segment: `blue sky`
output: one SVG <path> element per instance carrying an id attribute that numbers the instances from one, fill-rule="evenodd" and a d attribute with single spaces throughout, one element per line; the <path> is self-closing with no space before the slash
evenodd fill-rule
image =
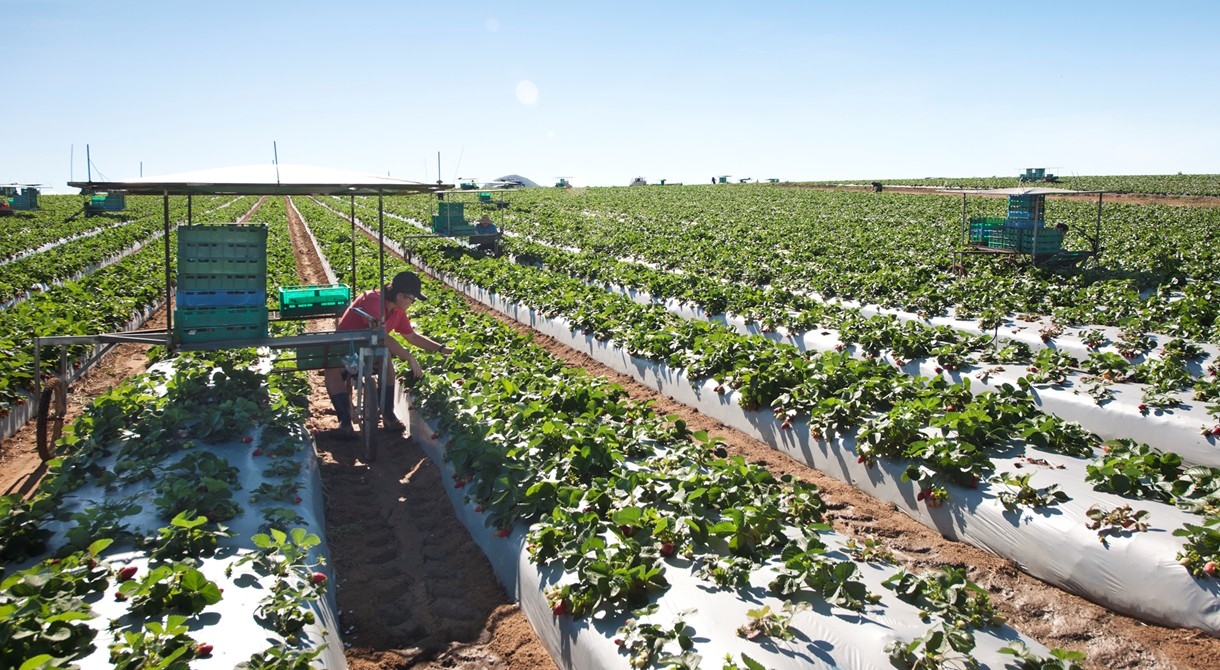
<path id="1" fill-rule="evenodd" d="M 490 179 L 514 172 L 546 185 L 563 175 L 577 185 L 626 185 L 633 177 L 701 184 L 713 177 L 798 180 L 1015 175 L 1026 167 L 1047 167 L 1059 175 L 1220 173 L 1220 2 L 870 2 L 490 2 L 194 0 L 0 0 L 7 96 L 0 106 L 0 183 L 41 183 L 63 192 L 70 177 L 85 180 L 87 143 L 98 175 L 113 179 L 273 161 L 273 141 L 281 161 L 435 181 L 440 151 L 442 179 Z"/>

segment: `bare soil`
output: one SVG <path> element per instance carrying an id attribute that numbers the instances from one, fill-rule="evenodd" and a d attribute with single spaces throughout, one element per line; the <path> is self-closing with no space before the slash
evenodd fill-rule
<path id="1" fill-rule="evenodd" d="M 520 610 L 507 598 L 486 560 L 452 512 L 437 466 L 408 438 L 382 432 L 378 461 L 371 466 L 360 462 L 358 443 L 336 440 L 333 429 L 338 425 L 318 373 L 309 373 L 313 391 L 308 414 L 317 431 L 316 446 L 327 503 L 327 535 L 338 584 L 337 594 L 347 658 L 351 670 L 441 669 L 553 670 L 555 666 Z M 968 568 L 970 578 L 989 590 L 993 601 L 1013 627 L 1049 646 L 1087 652 L 1089 669 L 1130 668 L 1197 670 L 1216 668 L 1220 641 L 1199 632 L 1151 625 L 1120 615 L 1023 574 L 1014 563 L 971 546 L 949 540 L 852 487 L 795 462 L 768 447 L 603 366 L 589 358 L 496 313 L 508 326 L 531 334 L 535 342 L 551 354 L 622 385 L 635 399 L 655 401 L 658 411 L 681 415 L 692 428 L 722 437 L 729 451 L 762 465 L 778 475 L 788 473 L 819 485 L 831 510 L 835 529 L 851 536 L 880 538 L 907 567 L 919 569 L 950 565 Z M 144 368 L 145 346 L 124 345 L 113 350 L 70 391 L 69 422 L 94 397 Z M 30 494 L 43 472 L 36 452 L 32 423 L 0 447 L 0 490 Z M 302 238 L 295 239 L 302 283 L 325 283 L 320 263 Z M 290 230 L 301 236 L 300 222 L 290 215 Z M 164 325 L 163 312 L 153 322 Z"/>

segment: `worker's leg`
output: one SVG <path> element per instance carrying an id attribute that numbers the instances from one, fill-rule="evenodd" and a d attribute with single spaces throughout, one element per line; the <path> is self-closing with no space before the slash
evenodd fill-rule
<path id="1" fill-rule="evenodd" d="M 335 410 L 336 415 L 339 421 L 339 430 L 341 434 L 349 434 L 353 433 L 351 410 L 351 396 L 350 387 L 346 379 L 346 371 L 342 368 L 327 368 L 324 372 L 324 378 L 327 391 Z"/>
<path id="2" fill-rule="evenodd" d="M 395 375 L 392 368 L 390 374 L 384 376 L 384 379 L 379 379 L 380 383 L 379 388 L 381 394 L 382 404 L 382 422 L 384 427 L 400 430 L 402 429 L 402 422 L 396 415 L 395 410 L 396 382 Z"/>

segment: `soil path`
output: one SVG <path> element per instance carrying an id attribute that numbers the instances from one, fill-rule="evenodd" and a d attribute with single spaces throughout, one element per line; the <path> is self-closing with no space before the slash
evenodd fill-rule
<path id="1" fill-rule="evenodd" d="M 348 662 L 352 670 L 387 670 L 391 668 L 545 670 L 556 668 L 523 615 L 507 598 L 483 556 L 452 512 L 437 468 L 410 439 L 382 432 L 378 460 L 372 467 L 360 462 L 358 443 L 335 440 L 333 429 L 338 426 L 318 372 L 312 372 L 311 422 L 317 430 L 317 450 L 327 502 L 327 534 L 338 583 L 337 595 Z M 879 538 L 902 564 L 918 569 L 948 565 L 967 567 L 971 579 L 985 587 L 1013 627 L 1048 645 L 1087 652 L 1089 669 L 1128 668 L 1195 670 L 1214 668 L 1220 655 L 1220 641 L 1195 631 L 1162 628 L 1121 616 L 1023 574 L 1013 563 L 967 545 L 953 542 L 853 488 L 796 463 L 756 441 L 663 396 L 546 337 L 493 312 L 509 326 L 528 333 L 549 353 L 623 385 L 635 399 L 656 401 L 658 411 L 681 415 L 691 428 L 722 437 L 728 449 L 779 474 L 788 473 L 819 485 L 831 509 L 835 529 L 852 536 Z M 124 345 L 111 351 L 70 393 L 69 421 L 95 396 L 144 368 L 146 346 Z M 0 448 L 0 491 L 29 493 L 41 475 L 32 422 Z M 310 253 L 294 209 L 288 208 L 302 283 L 325 283 L 319 259 Z M 333 322 L 318 319 L 313 327 L 330 328 Z M 165 324 L 163 311 L 150 325 Z"/>

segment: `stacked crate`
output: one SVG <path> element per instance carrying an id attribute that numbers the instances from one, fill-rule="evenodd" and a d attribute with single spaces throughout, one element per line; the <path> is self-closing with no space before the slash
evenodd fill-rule
<path id="1" fill-rule="evenodd" d="M 175 340 L 182 344 L 266 338 L 268 330 L 268 314 L 266 304 L 266 252 L 267 226 L 260 224 L 219 224 L 189 226 L 178 229 L 178 267 L 177 302 L 174 314 Z"/>
<path id="2" fill-rule="evenodd" d="M 432 230 L 434 234 L 443 235 L 468 235 L 474 233 L 474 226 L 466 221 L 464 213 L 464 203 L 439 201 L 438 214 L 433 217 Z"/>
<path id="3" fill-rule="evenodd" d="M 991 217 L 972 217 L 969 221 L 969 244 L 977 246 L 992 246 L 993 239 L 998 238 L 1004 228 L 1006 222 L 1005 218 Z"/>
<path id="4" fill-rule="evenodd" d="M 1045 196 L 1041 195 L 1010 195 L 1008 199 L 1008 218 L 1009 227 L 1024 228 L 1042 227 L 1043 223 Z"/>

